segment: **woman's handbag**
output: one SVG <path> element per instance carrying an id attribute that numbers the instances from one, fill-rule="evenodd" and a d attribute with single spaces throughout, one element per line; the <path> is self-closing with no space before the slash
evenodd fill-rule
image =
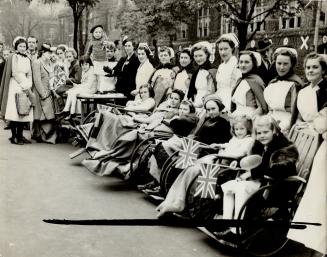
<path id="1" fill-rule="evenodd" d="M 25 116 L 29 115 L 30 111 L 32 107 L 32 104 L 29 98 L 26 93 L 22 92 L 19 92 L 15 94 L 15 101 L 18 115 Z"/>

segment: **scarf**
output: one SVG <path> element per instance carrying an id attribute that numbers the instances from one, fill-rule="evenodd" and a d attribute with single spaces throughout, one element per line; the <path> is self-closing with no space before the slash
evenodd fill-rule
<path id="1" fill-rule="evenodd" d="M 163 69 L 172 69 L 174 67 L 171 63 L 167 63 L 163 64 L 160 63 L 156 69 L 156 70 Z"/>
<path id="2" fill-rule="evenodd" d="M 16 54 L 19 55 L 23 56 L 24 57 L 28 58 L 29 57 L 25 54 L 21 53 L 17 51 Z"/>
<path id="3" fill-rule="evenodd" d="M 195 86 L 196 79 L 198 74 L 201 69 L 208 70 L 212 68 L 211 64 L 209 60 L 206 61 L 206 62 L 199 66 L 198 67 L 193 74 L 191 78 L 190 84 L 187 96 L 187 98 L 192 100 L 193 101 L 194 101 L 194 97 L 197 93 L 197 90 Z"/>

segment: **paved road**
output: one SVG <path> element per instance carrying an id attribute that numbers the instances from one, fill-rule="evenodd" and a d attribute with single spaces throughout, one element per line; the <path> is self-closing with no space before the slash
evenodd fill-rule
<path id="1" fill-rule="evenodd" d="M 0 130 L 0 257 L 131 257 L 162 257 L 177 256 L 181 257 L 244 256 L 244 253 L 237 252 L 222 248 L 202 233 L 195 229 L 164 227 L 120 227 L 98 226 L 65 226 L 46 224 L 41 220 L 54 218 L 65 219 L 74 219 L 155 218 L 156 214 L 153 204 L 145 200 L 144 196 L 120 179 L 97 177 L 93 175 L 80 165 L 81 158 L 72 161 L 68 158 L 68 154 L 76 149 L 68 144 L 49 145 L 36 143 L 22 146 L 12 145 L 8 142 L 9 131 L 5 131 L 1 122 Z M 278 256 L 285 257 L 310 256 L 310 251 L 298 245 L 291 244 Z"/>

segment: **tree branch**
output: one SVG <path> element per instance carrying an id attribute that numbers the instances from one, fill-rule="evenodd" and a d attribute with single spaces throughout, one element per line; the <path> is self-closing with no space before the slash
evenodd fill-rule
<path id="1" fill-rule="evenodd" d="M 281 0 L 277 0 L 272 7 L 268 8 L 264 11 L 251 17 L 249 20 L 249 21 L 253 20 L 258 17 L 259 17 L 264 14 L 266 13 L 269 15 L 266 15 L 264 19 L 268 17 L 274 10 L 279 9 Z"/>
<path id="2" fill-rule="evenodd" d="M 258 1 L 259 0 L 253 0 L 252 4 L 251 4 L 249 12 L 247 16 L 247 20 L 250 20 L 254 12 L 256 5 Z"/>
<path id="3" fill-rule="evenodd" d="M 240 13 L 239 13 L 235 7 L 234 8 L 233 4 L 231 4 L 228 0 L 224 0 L 221 2 L 223 2 L 228 6 L 232 13 L 233 13 L 237 16 L 239 16 L 242 14 Z"/>

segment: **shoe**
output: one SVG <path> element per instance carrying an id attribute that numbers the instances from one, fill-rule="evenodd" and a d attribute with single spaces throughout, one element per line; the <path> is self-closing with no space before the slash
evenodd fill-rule
<path id="1" fill-rule="evenodd" d="M 9 124 L 5 126 L 4 129 L 5 130 L 9 130 L 10 129 L 10 125 Z"/>
<path id="2" fill-rule="evenodd" d="M 13 137 L 11 137 L 7 139 L 12 143 L 10 144 L 17 144 L 17 139 Z"/>
<path id="3" fill-rule="evenodd" d="M 31 141 L 27 140 L 25 137 L 22 137 L 21 141 L 22 140 L 24 144 L 31 144 Z"/>
<path id="4" fill-rule="evenodd" d="M 238 244 L 237 235 L 230 231 L 223 236 L 217 241 L 224 245 L 234 248 L 237 248 L 238 246 Z"/>
<path id="5" fill-rule="evenodd" d="M 17 139 L 17 145 L 24 145 L 24 142 L 22 138 L 21 139 Z"/>
<path id="6" fill-rule="evenodd" d="M 160 186 L 157 186 L 151 189 L 146 189 L 142 190 L 144 193 L 154 195 L 160 195 Z"/>
<path id="7" fill-rule="evenodd" d="M 141 185 L 137 185 L 137 188 L 140 190 L 148 189 L 152 189 L 158 186 L 158 182 L 155 180 L 153 181 L 152 181 L 146 184 Z"/>
<path id="8" fill-rule="evenodd" d="M 55 114 L 57 120 L 61 120 L 66 117 L 69 116 L 70 112 L 68 111 L 69 112 L 63 111 L 60 112 Z"/>

